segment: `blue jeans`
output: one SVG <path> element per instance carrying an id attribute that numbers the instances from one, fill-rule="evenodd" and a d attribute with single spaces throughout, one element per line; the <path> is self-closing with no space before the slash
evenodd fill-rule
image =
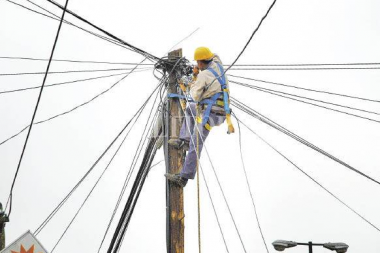
<path id="1" fill-rule="evenodd" d="M 185 117 L 181 127 L 180 134 L 179 138 L 189 142 L 189 150 L 185 159 L 184 165 L 181 172 L 180 171 L 180 176 L 189 179 L 194 179 L 196 173 L 197 157 L 197 131 L 199 131 L 198 144 L 199 158 L 203 147 L 204 142 L 210 132 L 200 123 L 196 123 L 196 103 L 188 103 L 185 113 Z M 209 118 L 208 122 L 211 127 L 217 126 L 223 123 L 226 117 L 211 112 Z"/>

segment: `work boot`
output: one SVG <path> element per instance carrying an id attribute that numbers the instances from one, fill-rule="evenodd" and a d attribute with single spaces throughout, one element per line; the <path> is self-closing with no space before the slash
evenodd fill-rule
<path id="1" fill-rule="evenodd" d="M 173 147 L 177 149 L 181 149 L 182 148 L 186 151 L 190 150 L 189 149 L 189 142 L 181 139 L 171 139 L 168 141 L 168 145 Z"/>
<path id="2" fill-rule="evenodd" d="M 181 175 L 177 174 L 166 173 L 165 176 L 169 181 L 176 184 L 181 187 L 185 187 L 187 183 L 188 179 L 180 176 Z"/>

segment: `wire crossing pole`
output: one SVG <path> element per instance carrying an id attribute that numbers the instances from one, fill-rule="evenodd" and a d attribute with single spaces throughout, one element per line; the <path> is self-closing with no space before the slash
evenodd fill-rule
<path id="1" fill-rule="evenodd" d="M 167 226 L 167 253 L 184 253 L 184 214 L 183 189 L 180 187 L 167 181 L 166 190 Z M 184 151 L 181 149 L 179 150 L 173 147 L 168 146 L 167 141 L 171 138 L 178 138 L 180 130 L 183 115 L 180 106 L 180 101 L 176 98 L 168 98 L 166 105 L 165 122 L 164 120 L 165 130 L 165 149 L 166 167 L 167 173 L 179 173 L 182 168 L 184 155 Z M 176 71 L 171 71 L 172 65 L 168 66 L 168 71 L 170 74 L 167 85 L 168 93 L 179 93 L 177 82 Z M 170 62 L 175 63 L 182 55 L 182 48 L 171 52 L 168 54 Z"/>
<path id="2" fill-rule="evenodd" d="M 6 222 L 9 222 L 9 218 L 8 217 L 5 213 L 3 209 L 3 207 L 1 203 L 0 204 L 0 251 L 4 249 L 5 247 L 5 226 Z"/>

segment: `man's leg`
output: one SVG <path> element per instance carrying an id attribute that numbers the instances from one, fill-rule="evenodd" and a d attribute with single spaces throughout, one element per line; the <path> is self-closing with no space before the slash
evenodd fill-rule
<path id="1" fill-rule="evenodd" d="M 209 132 L 202 124 L 196 123 L 198 124 L 194 124 L 194 126 L 193 131 L 191 135 L 191 139 L 189 145 L 189 150 L 185 159 L 184 165 L 182 170 L 180 174 L 181 177 L 188 179 L 194 179 L 196 173 L 197 159 L 198 161 L 197 152 L 200 159 L 201 150 L 202 152 L 204 142 L 208 136 Z M 197 134 L 199 128 L 198 145 L 198 153 L 197 150 Z"/>

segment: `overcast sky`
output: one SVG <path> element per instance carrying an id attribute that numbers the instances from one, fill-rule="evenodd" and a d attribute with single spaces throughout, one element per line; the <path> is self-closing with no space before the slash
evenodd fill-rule
<path id="1" fill-rule="evenodd" d="M 11 221 L 6 228 L 8 244 L 27 230 L 34 231 L 90 167 L 158 84 L 151 71 L 133 74 L 109 92 L 76 111 L 33 128 L 15 187 Z M 194 48 L 206 45 L 227 64 L 235 59 L 270 4 L 271 0 L 199 1 L 150 0 L 130 1 L 69 0 L 68 8 L 128 42 L 157 56 L 164 56 L 171 47 L 199 27 L 199 30 L 179 45 L 188 59 L 192 60 Z M 275 240 L 282 239 L 304 242 L 344 242 L 350 245 L 349 252 L 380 253 L 380 233 L 332 197 L 242 126 L 243 153 L 261 224 L 270 252 L 274 252 L 270 244 Z M 380 2 L 375 0 L 320 0 L 316 1 L 279 0 L 237 64 L 339 63 L 380 62 Z M 378 123 L 326 110 L 231 84 L 231 94 L 273 120 L 374 178 L 380 181 L 380 127 Z M 375 225 L 380 226 L 379 186 L 264 124 L 233 109 L 243 121 L 300 167 Z M 55 252 L 96 252 L 112 212 L 128 170 L 148 115 L 146 110 L 119 153 Z M 246 184 L 239 151 L 238 134 L 226 135 L 227 125 L 223 125 L 212 130 L 206 145 L 248 252 L 266 252 L 257 225 Z M 49 58 L 59 22 L 39 15 L 2 0 L 0 4 L 0 56 Z M 152 170 L 146 182 L 120 252 L 165 252 L 165 168 L 163 162 Z M 380 70 L 268 71 L 230 71 L 231 74 L 380 100 Z M 54 57 L 60 59 L 123 62 L 140 62 L 143 57 L 70 26 L 63 25 Z M 42 120 L 72 108 L 90 99 L 109 87 L 121 77 L 112 77 L 95 81 L 81 82 L 44 89 L 36 120 Z M 30 123 L 39 90 L 30 90 L 0 95 L 0 142 L 14 134 Z M 38 238 L 48 250 L 52 248 L 113 154 L 113 147 L 87 179 L 40 234 Z M 230 252 L 244 252 L 215 179 L 208 157 L 204 154 L 201 159 Z M 6 202 L 25 138 L 25 133 L 0 146 L 0 202 Z M 202 252 L 226 252 L 203 180 L 201 186 Z M 185 252 L 197 252 L 197 226 L 196 183 L 192 180 L 185 189 Z M 369 110 L 380 112 L 380 104 L 244 81 L 256 85 Z M 47 62 L 0 59 L 0 73 L 45 72 Z M 40 85 L 44 75 L 24 75 L 20 76 L 0 76 L 0 91 Z M 52 62 L 51 71 L 118 68 L 124 65 L 114 65 Z M 98 76 L 105 72 L 49 74 L 47 84 Z M 43 0 L 32 0 L 60 16 L 62 11 Z M 66 19 L 86 29 L 92 29 L 68 14 Z M 114 222 L 102 251 L 106 251 L 115 226 Z M 286 251 L 297 253 L 306 252 L 307 248 L 300 246 Z M 159 149 L 155 162 L 163 160 L 163 152 Z M 25 0 L 14 0 L 23 5 L 36 8 Z M 380 120 L 376 115 L 360 114 Z M 315 248 L 315 252 L 327 252 L 322 248 Z"/>

